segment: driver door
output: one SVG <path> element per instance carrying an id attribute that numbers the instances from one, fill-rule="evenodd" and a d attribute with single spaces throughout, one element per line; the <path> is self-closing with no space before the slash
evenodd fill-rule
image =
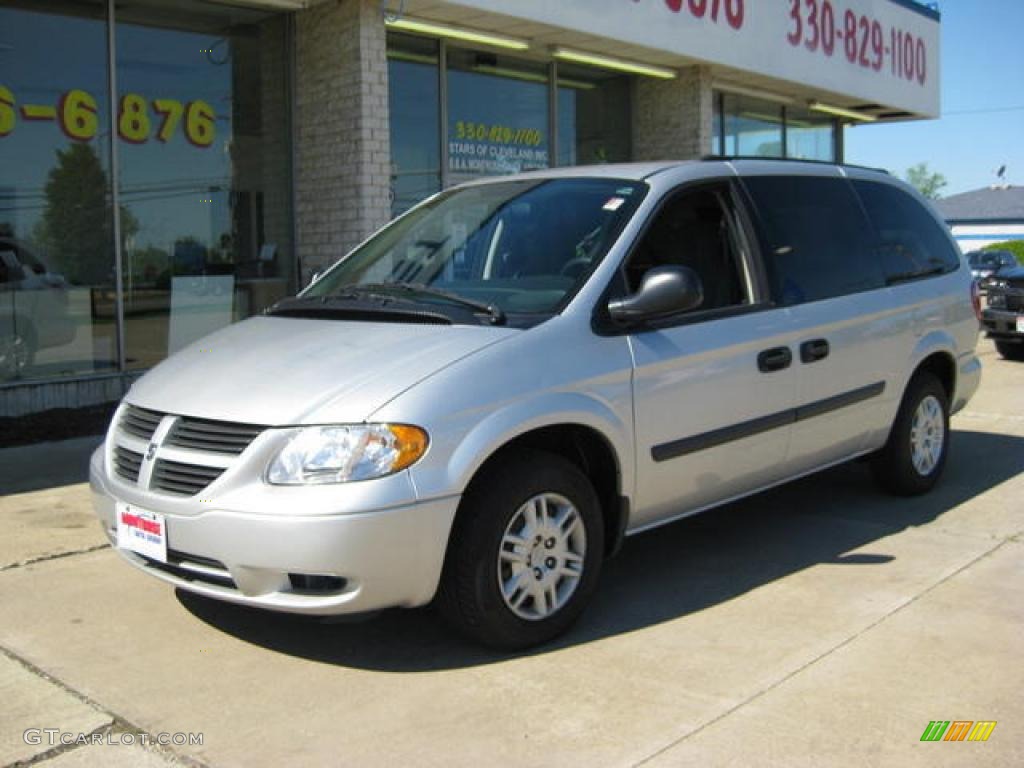
<path id="1" fill-rule="evenodd" d="M 646 269 L 669 264 L 688 266 L 700 277 L 704 291 L 703 303 L 698 308 L 628 336 L 634 360 L 634 402 L 636 425 L 637 487 L 633 530 L 699 510 L 782 478 L 791 435 L 791 417 L 797 393 L 796 367 L 792 363 L 792 326 L 784 310 L 775 310 L 769 302 L 766 285 L 751 245 L 754 241 L 730 181 L 688 186 L 668 197 L 626 263 L 624 275 L 630 291 L 635 291 Z"/>

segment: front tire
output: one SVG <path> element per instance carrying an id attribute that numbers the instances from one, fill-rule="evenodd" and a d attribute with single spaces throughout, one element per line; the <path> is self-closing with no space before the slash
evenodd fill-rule
<path id="1" fill-rule="evenodd" d="M 995 345 L 998 352 L 1004 359 L 1014 361 L 1024 361 L 1024 343 L 1014 343 L 996 340 Z"/>
<path id="2" fill-rule="evenodd" d="M 872 468 L 875 478 L 884 489 L 901 496 L 919 495 L 930 491 L 941 477 L 947 457 L 949 444 L 949 406 L 946 391 L 937 377 L 923 370 L 912 378 L 905 393 L 886 445 L 872 457 Z"/>
<path id="3" fill-rule="evenodd" d="M 597 585 L 604 549 L 603 526 L 599 501 L 590 481 L 574 464 L 555 454 L 537 453 L 500 460 L 476 478 L 463 498 L 449 548 L 438 601 L 443 616 L 462 633 L 483 645 L 502 650 L 518 650 L 544 643 L 565 632 L 579 617 Z"/>

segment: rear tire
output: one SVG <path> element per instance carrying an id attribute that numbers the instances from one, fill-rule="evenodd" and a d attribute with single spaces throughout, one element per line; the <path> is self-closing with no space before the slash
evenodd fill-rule
<path id="1" fill-rule="evenodd" d="M 889 492 L 903 496 L 919 495 L 928 492 L 937 483 L 944 469 L 949 447 L 949 406 L 946 391 L 936 376 L 923 370 L 912 378 L 906 390 L 886 445 L 872 457 L 871 467 L 877 482 Z"/>
<path id="2" fill-rule="evenodd" d="M 456 629 L 477 642 L 500 650 L 518 650 L 544 643 L 563 633 L 577 620 L 596 587 L 604 553 L 603 528 L 599 500 L 589 480 L 578 467 L 556 454 L 537 453 L 513 456 L 492 465 L 472 483 L 462 501 L 449 546 L 438 601 L 439 610 Z"/>
<path id="3" fill-rule="evenodd" d="M 996 340 L 995 343 L 996 348 L 1000 355 L 1005 359 L 1013 361 L 1024 361 L 1024 343 L 1014 343 Z"/>

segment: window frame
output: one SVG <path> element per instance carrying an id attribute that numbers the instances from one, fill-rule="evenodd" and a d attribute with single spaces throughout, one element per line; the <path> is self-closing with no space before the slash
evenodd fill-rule
<path id="1" fill-rule="evenodd" d="M 631 335 L 637 333 L 667 329 L 755 313 L 775 308 L 755 228 L 742 191 L 734 177 L 720 177 L 695 180 L 682 183 L 664 193 L 650 212 L 621 260 L 594 308 L 592 326 L 596 334 L 604 336 Z M 749 302 L 729 307 L 689 310 L 664 317 L 645 321 L 639 325 L 624 327 L 613 323 L 607 310 L 608 301 L 629 295 L 626 271 L 628 263 L 635 255 L 663 211 L 682 195 L 708 188 L 718 188 L 729 207 L 724 212 L 738 241 L 739 277 L 742 286 L 749 295 Z"/>

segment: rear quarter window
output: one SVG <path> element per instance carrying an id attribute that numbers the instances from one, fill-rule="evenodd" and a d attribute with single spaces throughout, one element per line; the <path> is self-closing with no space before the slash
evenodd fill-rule
<path id="1" fill-rule="evenodd" d="M 856 179 L 852 184 L 874 226 L 878 242 L 876 248 L 887 282 L 891 284 L 954 271 L 960 266 L 959 257 L 943 227 L 923 205 L 908 193 L 892 185 Z"/>
<path id="2" fill-rule="evenodd" d="M 828 299 L 884 287 L 885 279 L 877 259 L 872 254 L 875 243 L 863 208 L 845 179 L 806 176 L 784 177 L 746 177 L 744 184 L 754 204 L 763 251 L 772 280 L 776 301 L 786 306 Z"/>

